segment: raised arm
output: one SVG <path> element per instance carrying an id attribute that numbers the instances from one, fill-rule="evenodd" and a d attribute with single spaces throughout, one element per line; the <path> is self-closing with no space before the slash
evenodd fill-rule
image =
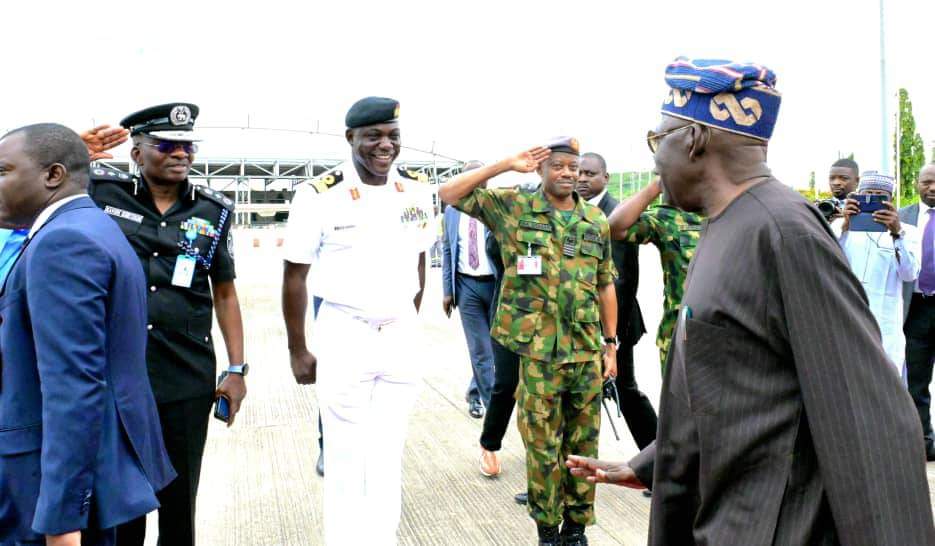
<path id="1" fill-rule="evenodd" d="M 528 173 L 534 171 L 542 161 L 546 159 L 551 153 L 548 148 L 540 147 L 535 147 L 492 164 L 473 169 L 462 173 L 440 186 L 438 195 L 441 200 L 451 206 L 470 194 L 473 190 L 494 177 L 509 171 Z"/>
<path id="2" fill-rule="evenodd" d="M 608 218 L 610 225 L 612 238 L 617 239 L 623 239 L 628 229 L 637 222 L 640 216 L 658 197 L 662 192 L 662 187 L 661 182 L 658 178 L 652 183 L 651 183 L 631 197 L 619 204 Z"/>

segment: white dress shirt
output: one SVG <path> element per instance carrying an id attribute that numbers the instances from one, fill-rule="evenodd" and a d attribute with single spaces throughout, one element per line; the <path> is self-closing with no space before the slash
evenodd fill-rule
<path id="1" fill-rule="evenodd" d="M 486 251 L 486 243 L 487 229 L 485 225 L 478 220 L 474 219 L 477 227 L 476 233 L 477 237 L 476 242 L 477 248 L 478 264 L 478 268 L 471 268 L 469 261 L 469 247 L 470 243 L 469 228 L 472 217 L 459 211 L 458 213 L 459 221 L 458 232 L 459 230 L 458 243 L 458 272 L 468 275 L 475 276 L 485 276 L 495 274 L 488 258 Z"/>
<path id="2" fill-rule="evenodd" d="M 63 206 L 68 203 L 84 197 L 90 197 L 85 192 L 80 194 L 64 198 L 49 205 L 38 215 L 27 236 L 27 240 L 31 239 L 34 235 L 44 224 L 51 216 L 54 212 Z"/>
<path id="3" fill-rule="evenodd" d="M 599 194 L 587 200 L 590 204 L 595 206 L 599 206 L 600 201 L 602 200 L 604 196 L 607 193 L 606 186 L 605 189 Z"/>

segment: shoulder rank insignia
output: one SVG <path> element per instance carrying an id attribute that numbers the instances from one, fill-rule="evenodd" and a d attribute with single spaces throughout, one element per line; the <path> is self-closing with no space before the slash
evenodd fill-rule
<path id="1" fill-rule="evenodd" d="M 397 167 L 398 175 L 404 178 L 421 182 L 425 183 L 429 182 L 428 174 L 416 171 L 410 170 L 403 167 Z"/>
<path id="2" fill-rule="evenodd" d="M 235 202 L 221 192 L 216 191 L 205 185 L 194 185 L 195 188 L 199 194 L 217 203 L 226 209 L 231 210 L 235 209 Z"/>
<path id="3" fill-rule="evenodd" d="M 92 167 L 90 170 L 90 177 L 93 182 L 104 182 L 108 181 L 132 183 L 136 181 L 136 177 L 122 171 L 110 168 L 102 167 Z"/>
<path id="4" fill-rule="evenodd" d="M 308 182 L 309 186 L 317 193 L 323 193 L 332 187 L 343 181 L 343 172 L 339 170 L 335 170 L 323 176 L 313 179 Z"/>

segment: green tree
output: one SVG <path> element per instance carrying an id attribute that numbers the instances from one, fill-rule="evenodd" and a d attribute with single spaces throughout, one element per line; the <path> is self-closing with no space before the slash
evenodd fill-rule
<path id="1" fill-rule="evenodd" d="M 899 182 L 901 197 L 903 205 L 915 201 L 916 191 L 916 183 L 918 175 L 925 162 L 924 145 L 922 137 L 916 131 L 916 126 L 908 93 L 906 89 L 900 88 L 899 93 L 899 119 L 898 142 L 900 178 Z"/>

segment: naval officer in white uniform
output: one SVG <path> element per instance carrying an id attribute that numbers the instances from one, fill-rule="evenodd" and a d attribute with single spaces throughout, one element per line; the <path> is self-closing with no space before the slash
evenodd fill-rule
<path id="1" fill-rule="evenodd" d="M 400 152 L 399 105 L 395 100 L 370 96 L 355 103 L 346 115 L 346 136 L 352 151 L 351 159 L 329 177 L 299 189 L 292 203 L 285 245 L 286 270 L 283 297 L 293 372 L 299 383 L 316 383 L 325 434 L 324 453 L 327 469 L 324 479 L 324 532 L 326 545 L 395 545 L 401 505 L 401 460 L 408 418 L 421 386 L 421 342 L 416 320 L 424 286 L 425 251 L 431 247 L 437 236 L 432 187 L 393 165 Z M 307 303 L 305 276 L 314 295 L 323 299 L 313 330 L 311 352 L 304 343 L 304 316 Z"/>

